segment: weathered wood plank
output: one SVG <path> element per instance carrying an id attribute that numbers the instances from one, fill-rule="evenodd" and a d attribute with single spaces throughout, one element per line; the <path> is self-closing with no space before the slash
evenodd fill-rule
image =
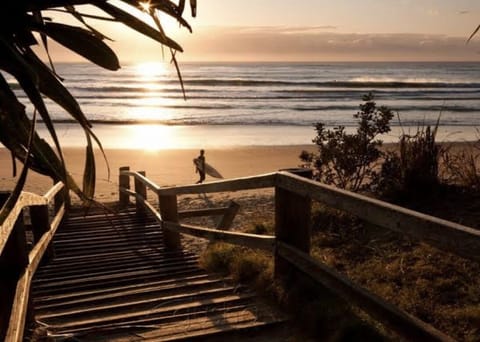
<path id="1" fill-rule="evenodd" d="M 127 171 L 121 170 L 120 175 L 128 176 L 132 176 L 133 177 L 138 181 L 142 183 L 148 188 L 155 192 L 157 192 L 160 188 L 160 186 L 159 186 L 152 181 L 150 180 L 142 174 L 138 172 Z"/>
<path id="2" fill-rule="evenodd" d="M 22 210 L 26 207 L 34 205 L 45 205 L 48 203 L 46 199 L 42 196 L 41 196 L 27 192 L 22 192 L 20 195 L 16 205 L 14 207 L 0 227 L 0 254 L 1 254 L 18 218 L 22 212 Z"/>
<path id="3" fill-rule="evenodd" d="M 208 239 L 213 241 L 214 240 L 224 241 L 229 243 L 242 245 L 247 247 L 260 249 L 272 252 L 274 251 L 275 237 L 272 236 L 249 234 L 234 232 L 227 232 L 225 231 L 182 224 L 175 222 L 166 221 L 166 218 L 162 215 L 160 215 L 152 205 L 145 200 L 143 203 L 147 209 L 160 224 L 165 228 L 176 232 L 195 236 Z M 176 203 L 176 197 L 175 199 L 175 205 Z"/>
<path id="4" fill-rule="evenodd" d="M 50 225 L 50 230 L 44 234 L 38 243 L 37 243 L 29 254 L 29 269 L 32 275 L 34 274 L 43 256 L 45 251 L 50 244 L 59 226 L 61 221 L 65 214 L 66 210 L 65 208 L 66 204 L 64 203 L 60 208 Z"/>
<path id="5" fill-rule="evenodd" d="M 17 283 L 14 300 L 13 302 L 8 329 L 5 338 L 5 342 L 18 342 L 23 341 L 23 337 L 25 324 L 26 320 L 29 301 L 30 287 L 33 274 L 27 269 L 22 275 Z"/>
<path id="6" fill-rule="evenodd" d="M 239 204 L 233 201 L 231 201 L 224 215 L 223 215 L 216 228 L 220 230 L 228 230 L 231 226 L 235 217 L 238 212 L 240 208 Z"/>
<path id="7" fill-rule="evenodd" d="M 221 207 L 217 208 L 195 209 L 193 210 L 179 211 L 178 214 L 179 219 L 189 218 L 193 217 L 212 216 L 218 216 L 226 214 L 224 213 L 230 208 L 228 207 Z"/>
<path id="8" fill-rule="evenodd" d="M 276 186 L 316 200 L 338 209 L 343 210 L 375 225 L 406 234 L 444 250 L 449 251 L 464 257 L 473 259 L 480 260 L 480 231 L 472 228 L 424 214 L 385 202 L 316 182 L 288 173 L 279 173 Z"/>
<path id="9" fill-rule="evenodd" d="M 275 237 L 273 236 L 249 234 L 244 233 L 223 231 L 219 230 L 194 226 L 192 225 L 180 224 L 172 222 L 164 221 L 163 226 L 167 229 L 172 230 L 177 232 L 211 240 L 212 241 L 222 241 L 233 244 L 244 246 L 251 248 L 264 250 L 273 253 L 275 245 Z"/>
<path id="10" fill-rule="evenodd" d="M 178 212 L 177 195 L 159 195 L 158 200 L 160 209 L 161 221 L 167 220 L 174 222 L 178 222 Z M 165 230 L 163 225 L 161 225 L 164 237 L 164 241 L 166 248 L 170 250 L 181 249 L 181 245 L 180 236 L 177 232 L 170 230 Z M 151 205 L 149 209 L 152 209 Z"/>
<path id="11" fill-rule="evenodd" d="M 16 290 L 11 312 L 9 326 L 5 340 L 7 342 L 15 342 L 22 341 L 27 314 L 29 307 L 29 302 L 30 290 L 32 278 L 39 264 L 41 259 L 61 221 L 65 213 L 65 204 L 63 204 L 50 226 L 50 230 L 44 233 L 41 238 L 29 254 L 29 262 L 27 267 L 17 283 Z"/>
<path id="12" fill-rule="evenodd" d="M 64 185 L 62 182 L 57 182 L 54 186 L 47 191 L 43 197 L 45 198 L 47 202 L 54 200 L 55 196 L 61 191 L 63 190 L 65 186 Z"/>
<path id="13" fill-rule="evenodd" d="M 183 303 L 177 304 L 172 301 L 172 305 L 153 307 L 152 309 L 148 309 L 137 311 L 133 311 L 125 313 L 112 313 L 103 317 L 97 317 L 58 324 L 59 325 L 53 324 L 52 327 L 63 327 L 86 326 L 101 323 L 107 320 L 113 322 L 118 321 L 122 321 L 136 317 L 147 316 L 159 313 L 177 312 L 190 310 L 207 305 L 214 305 L 218 303 L 226 305 L 230 302 L 236 302 L 240 300 L 253 298 L 253 295 L 248 293 L 246 294 L 241 293 L 237 295 L 227 295 L 222 297 L 201 299 L 196 301 L 191 301 L 187 303 Z"/>
<path id="14" fill-rule="evenodd" d="M 275 192 L 275 236 L 278 241 L 284 242 L 308 254 L 310 251 L 310 239 L 311 201 L 309 197 L 300 195 L 291 191 L 276 187 Z M 275 255 L 275 275 L 276 279 L 281 279 L 292 274 L 292 268 L 291 264 L 287 262 L 277 253 Z"/>
<path id="15" fill-rule="evenodd" d="M 385 302 L 377 296 L 358 286 L 353 283 L 348 279 L 334 270 L 319 262 L 314 260 L 308 255 L 282 242 L 278 242 L 277 247 L 277 252 L 291 263 L 297 268 L 330 290 L 349 302 L 359 307 L 380 322 L 386 324 L 400 335 L 412 341 L 454 341 L 453 339 L 413 316 L 394 306 Z"/>
<path id="16" fill-rule="evenodd" d="M 147 201 L 147 188 L 144 182 L 143 183 L 139 177 L 135 177 L 134 180 L 135 193 L 141 198 L 141 202 L 137 200 L 135 204 L 136 210 L 137 215 L 143 216 L 145 213 L 145 208 L 143 204 L 142 203 L 146 201 Z M 145 171 L 139 171 L 135 174 L 144 178 L 146 174 Z"/>
<path id="17" fill-rule="evenodd" d="M 128 190 L 130 189 L 130 177 L 127 173 L 131 169 L 127 166 L 123 167 L 119 167 L 119 205 L 123 207 L 128 206 L 129 202 L 129 194 L 121 190 L 123 189 Z"/>
<path id="18" fill-rule="evenodd" d="M 208 183 L 183 186 L 167 187 L 158 188 L 158 195 L 171 195 L 194 194 L 209 193 L 231 191 L 246 190 L 273 187 L 275 183 L 276 173 L 270 173 L 270 174 L 226 180 L 212 182 Z"/>

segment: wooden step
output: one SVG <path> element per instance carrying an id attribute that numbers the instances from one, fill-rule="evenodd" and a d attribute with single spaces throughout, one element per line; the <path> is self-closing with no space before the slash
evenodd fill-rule
<path id="1" fill-rule="evenodd" d="M 40 266 L 32 283 L 32 299 L 35 306 L 35 318 L 47 331 L 48 335 L 54 339 L 72 338 L 73 340 L 84 341 L 186 340 L 217 335 L 221 333 L 270 325 L 285 321 L 284 317 L 246 288 L 237 286 L 227 279 L 208 273 L 198 267 L 198 256 L 192 252 L 179 250 L 172 251 L 165 249 L 162 232 L 158 223 L 150 217 L 140 217 L 130 210 L 114 215 L 96 210 L 85 216 L 77 212 L 71 213 L 59 228 L 53 242 L 55 257 L 48 264 Z"/>

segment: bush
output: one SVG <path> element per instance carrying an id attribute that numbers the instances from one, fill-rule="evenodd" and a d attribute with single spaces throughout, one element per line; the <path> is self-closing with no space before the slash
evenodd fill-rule
<path id="1" fill-rule="evenodd" d="M 378 135 L 390 132 L 390 121 L 393 116 L 392 110 L 384 106 L 377 107 L 373 94 L 369 93 L 363 97 L 364 103 L 360 105 L 360 111 L 353 117 L 358 120 L 358 127 L 356 133 L 350 134 L 345 131 L 345 127 L 340 125 L 331 129 L 326 129 L 324 123 L 315 123 L 315 129 L 318 135 L 312 140 L 318 147 L 318 154 L 302 151 L 300 159 L 304 162 L 304 166 L 313 167 L 315 179 L 328 184 L 353 191 L 368 190 L 371 186 L 371 181 L 377 177 L 377 166 L 379 159 L 384 154 L 378 149 L 382 144 L 381 140 L 377 139 Z"/>
<path id="2" fill-rule="evenodd" d="M 436 136 L 438 125 L 438 121 L 437 124 L 433 129 L 429 126 L 425 128 L 418 128 L 416 134 L 412 135 L 404 134 L 400 137 L 399 148 L 398 152 L 390 152 L 385 155 L 385 161 L 382 166 L 378 179 L 375 183 L 378 185 L 377 192 L 387 196 L 409 193 L 419 194 L 428 192 L 438 187 L 439 183 L 439 158 L 442 151 L 440 146 L 436 142 Z"/>
<path id="3" fill-rule="evenodd" d="M 467 188 L 478 190 L 480 189 L 480 135 L 477 142 L 456 153 L 453 153 L 449 150 L 445 150 L 442 155 L 444 170 L 444 176 L 448 182 Z"/>

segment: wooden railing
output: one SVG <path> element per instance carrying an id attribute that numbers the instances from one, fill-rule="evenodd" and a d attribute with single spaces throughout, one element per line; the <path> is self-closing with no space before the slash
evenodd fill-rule
<path id="1" fill-rule="evenodd" d="M 11 342 L 19 342 L 23 340 L 24 329 L 27 318 L 31 318 L 32 308 L 30 304 L 30 289 L 32 278 L 42 258 L 51 256 L 54 252 L 50 243 L 66 211 L 67 195 L 63 183 L 58 182 L 43 196 L 26 192 L 22 192 L 14 207 L 0 227 L 0 336 L 0 340 Z M 26 225 L 23 213 L 24 209 L 30 209 L 30 220 L 33 239 L 31 249 L 28 248 L 26 234 Z M 51 219 L 49 204 L 52 204 L 54 214 Z"/>
<path id="2" fill-rule="evenodd" d="M 158 220 L 166 237 L 167 247 L 173 249 L 180 248 L 179 232 L 213 240 L 217 240 L 270 251 L 274 254 L 275 278 L 282 279 L 285 275 L 302 273 L 363 310 L 378 321 L 386 325 L 403 337 L 410 340 L 433 341 L 452 341 L 453 339 L 413 316 L 387 302 L 354 283 L 341 274 L 310 256 L 310 225 L 311 201 L 315 200 L 357 216 L 365 221 L 380 227 L 405 234 L 443 250 L 471 259 L 480 260 L 480 232 L 474 229 L 354 193 L 323 184 L 286 172 L 279 172 L 258 176 L 219 181 L 205 184 L 170 187 L 160 187 L 145 177 L 145 173 L 130 172 L 127 167 L 120 170 L 120 203 L 127 206 L 130 196 L 135 197 L 137 209 L 140 213 L 149 212 Z M 275 187 L 275 236 L 271 236 L 237 233 L 182 224 L 178 223 L 177 195 L 223 192 Z M 158 196 L 159 211 L 146 199 L 147 187 Z M 130 176 L 135 179 L 135 190 L 130 189 Z"/>

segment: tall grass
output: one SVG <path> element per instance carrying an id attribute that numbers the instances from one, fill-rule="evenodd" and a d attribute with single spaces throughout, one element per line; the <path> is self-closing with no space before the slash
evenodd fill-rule
<path id="1" fill-rule="evenodd" d="M 468 144 L 459 151 L 452 152 L 450 149 L 445 151 L 442 155 L 442 164 L 444 168 L 443 176 L 447 182 L 463 187 L 475 190 L 480 189 L 480 130 L 477 129 L 477 141 L 473 144 Z"/>
<path id="2" fill-rule="evenodd" d="M 379 177 L 377 190 L 381 195 L 389 197 L 401 194 L 416 194 L 429 192 L 437 188 L 440 184 L 439 173 L 439 161 L 443 151 L 442 147 L 437 143 L 436 138 L 440 120 L 440 115 L 433 129 L 430 125 L 417 127 L 415 134 L 409 134 L 403 133 L 399 140 L 398 151 L 391 151 L 387 153 Z"/>

